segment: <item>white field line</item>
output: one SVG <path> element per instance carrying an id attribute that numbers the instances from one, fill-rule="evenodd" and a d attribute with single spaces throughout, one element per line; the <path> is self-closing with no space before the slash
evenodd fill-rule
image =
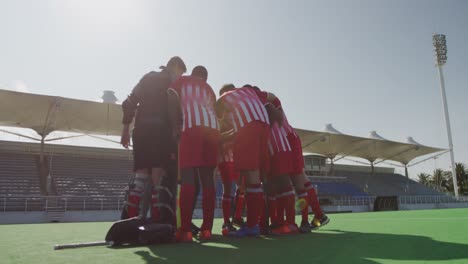
<path id="1" fill-rule="evenodd" d="M 346 221 L 361 221 L 368 220 L 366 221 L 385 220 L 461 220 L 468 219 L 468 217 L 442 217 L 438 218 L 437 217 L 433 218 L 360 218 L 350 219 L 346 219 Z"/>

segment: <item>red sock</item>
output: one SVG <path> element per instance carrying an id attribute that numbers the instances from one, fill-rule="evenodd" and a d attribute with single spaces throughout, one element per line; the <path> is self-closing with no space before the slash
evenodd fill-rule
<path id="1" fill-rule="evenodd" d="M 286 215 L 286 223 L 289 224 L 294 224 L 295 222 L 295 212 L 294 205 L 295 199 L 294 192 L 292 186 L 286 186 L 280 193 L 278 198 L 278 202 L 281 212 L 281 219 L 279 219 L 280 223 L 284 223 L 284 216 L 283 218 L 284 212 Z"/>
<path id="2" fill-rule="evenodd" d="M 215 205 L 215 195 L 216 195 L 214 187 L 210 187 L 212 188 L 203 188 L 203 202 L 202 200 L 203 206 L 203 223 L 201 229 L 204 230 L 212 230 L 213 224 Z"/>
<path id="3" fill-rule="evenodd" d="M 137 189 L 132 189 L 129 193 L 129 195 L 127 205 L 127 209 L 128 217 L 130 218 L 135 217 L 139 215 L 139 210 L 141 198 L 143 194 L 143 193 L 141 190 Z"/>
<path id="4" fill-rule="evenodd" d="M 128 217 L 130 218 L 135 217 L 139 215 L 139 206 L 141 198 L 142 197 L 138 194 L 135 194 L 131 192 L 128 198 L 127 207 Z"/>
<path id="5" fill-rule="evenodd" d="M 195 186 L 192 184 L 187 184 L 185 183 L 181 185 L 180 196 L 180 203 L 181 225 L 181 230 L 184 232 L 190 232 L 191 230 L 192 211 L 193 201 L 195 193 Z"/>
<path id="6" fill-rule="evenodd" d="M 231 207 L 231 203 L 232 197 L 223 195 L 222 202 L 222 209 L 223 213 L 224 223 L 228 223 L 230 221 Z"/>
<path id="7" fill-rule="evenodd" d="M 239 192 L 238 197 L 237 195 L 236 203 L 235 214 L 234 218 L 238 219 L 242 217 L 242 213 L 244 208 L 245 200 L 245 194 L 243 192 Z"/>
<path id="8" fill-rule="evenodd" d="M 247 186 L 246 201 L 247 209 L 247 227 L 251 228 L 255 226 L 259 223 L 259 217 L 261 213 L 262 207 L 262 203 L 264 202 L 263 195 L 263 190 L 261 186 L 261 184 L 250 184 L 248 185 Z"/>
<path id="9" fill-rule="evenodd" d="M 308 207 L 308 202 L 307 193 L 305 189 L 303 189 L 298 191 L 297 190 L 298 198 L 300 199 L 304 199 L 307 203 L 307 204 L 301 212 L 302 218 L 302 222 L 308 222 L 308 214 L 309 212 Z"/>
<path id="10" fill-rule="evenodd" d="M 311 207 L 312 210 L 315 218 L 321 218 L 323 214 L 317 197 L 315 190 L 311 182 L 309 181 L 304 185 L 307 191 L 308 196 L 308 202 Z"/>
<path id="11" fill-rule="evenodd" d="M 159 208 L 157 204 L 158 202 L 158 191 L 155 189 L 153 189 L 151 199 L 151 218 L 153 223 L 156 223 L 159 219 Z"/>

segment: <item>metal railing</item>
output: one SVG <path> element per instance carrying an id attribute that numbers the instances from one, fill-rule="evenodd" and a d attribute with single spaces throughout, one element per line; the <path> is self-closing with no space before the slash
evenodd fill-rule
<path id="1" fill-rule="evenodd" d="M 19 211 L 29 212 L 34 211 L 63 211 L 120 210 L 124 203 L 124 196 L 102 196 L 100 197 L 90 196 L 32 196 L 30 197 L 0 197 L 0 212 Z M 457 198 L 453 196 L 443 195 L 423 195 L 419 196 L 399 196 L 398 199 L 399 204 L 429 204 L 452 203 L 468 203 L 468 197 L 461 197 Z M 348 197 L 338 196 L 318 196 L 323 206 L 324 205 L 357 206 L 369 205 L 373 205 L 377 196 L 352 196 Z M 221 208 L 221 197 L 216 197 L 216 207 Z M 201 207 L 201 201 L 198 201 L 197 208 Z"/>
<path id="2" fill-rule="evenodd" d="M 22 211 L 26 212 L 31 211 L 47 211 L 52 210 L 75 211 L 98 210 L 120 210 L 124 202 L 124 196 L 105 196 L 101 197 L 85 196 L 43 196 L 39 197 L 0 197 L 1 211 L 5 212 L 10 211 Z"/>

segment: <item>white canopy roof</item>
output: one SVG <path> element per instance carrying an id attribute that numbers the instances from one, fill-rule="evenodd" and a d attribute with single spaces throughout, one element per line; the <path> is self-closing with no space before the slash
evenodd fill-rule
<path id="1" fill-rule="evenodd" d="M 46 135 L 53 131 L 61 131 L 103 135 L 120 135 L 122 127 L 121 123 L 122 119 L 121 105 L 103 103 L 52 96 L 38 95 L 4 90 L 0 90 L 0 126 L 6 126 L 28 128 L 32 129 L 41 135 Z"/>
<path id="2" fill-rule="evenodd" d="M 45 136 L 54 131 L 76 132 L 88 134 L 120 136 L 122 126 L 122 111 L 120 105 L 103 103 L 59 97 L 16 92 L 4 90 L 0 90 L 0 126 L 28 128 L 32 129 L 41 135 Z M 443 149 L 425 146 L 418 143 L 409 137 L 406 143 L 398 142 L 385 139 L 373 130 L 368 137 L 361 137 L 343 134 L 328 123 L 322 131 L 316 131 L 300 129 L 296 130 L 301 139 L 304 152 L 320 154 L 332 159 L 339 157 L 350 156 L 362 158 L 373 162 L 377 160 L 392 160 L 406 165 L 414 158 L 443 150 Z"/>

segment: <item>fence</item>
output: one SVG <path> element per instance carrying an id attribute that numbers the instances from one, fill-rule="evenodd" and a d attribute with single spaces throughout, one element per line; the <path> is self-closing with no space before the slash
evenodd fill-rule
<path id="1" fill-rule="evenodd" d="M 56 210 L 58 208 L 64 211 L 74 211 L 97 210 L 120 210 L 124 202 L 124 196 L 87 197 L 83 196 L 64 197 L 48 196 L 41 197 L 0 197 L 2 205 L 1 211 L 5 212 L 10 211 L 48 211 L 52 209 Z"/>
<path id="2" fill-rule="evenodd" d="M 52 210 L 75 211 L 98 210 L 120 210 L 124 202 L 124 196 L 104 196 L 100 197 L 80 196 L 44 196 L 40 197 L 0 197 L 0 203 L 1 207 L 0 212 L 19 211 L 29 212 L 30 211 L 47 211 Z M 457 199 L 453 196 L 443 195 L 427 195 L 423 196 L 399 196 L 398 199 L 399 204 L 427 204 L 450 203 L 468 203 L 468 197 L 461 197 Z M 373 204 L 377 196 L 332 197 L 320 197 L 321 202 L 326 199 L 328 205 L 356 206 Z M 216 207 L 221 207 L 221 197 L 216 197 Z M 198 201 L 197 207 L 201 207 L 201 201 Z"/>

